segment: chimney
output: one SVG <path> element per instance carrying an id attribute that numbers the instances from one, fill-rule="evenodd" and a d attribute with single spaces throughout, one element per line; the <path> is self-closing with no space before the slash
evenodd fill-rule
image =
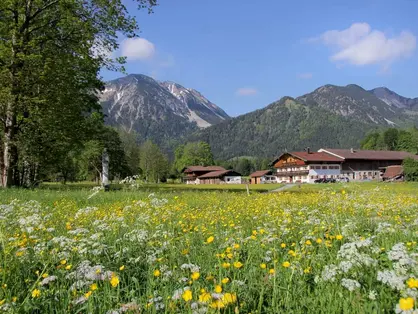
<path id="1" fill-rule="evenodd" d="M 351 153 L 354 153 L 355 152 L 353 148 L 350 149 Z"/>
<path id="2" fill-rule="evenodd" d="M 311 153 L 310 148 L 311 147 L 307 147 L 307 149 L 306 149 L 308 154 L 310 154 Z"/>

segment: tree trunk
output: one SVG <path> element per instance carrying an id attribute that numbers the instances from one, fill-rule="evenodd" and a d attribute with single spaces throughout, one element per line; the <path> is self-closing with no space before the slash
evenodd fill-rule
<path id="1" fill-rule="evenodd" d="M 16 146 L 14 142 L 15 136 L 16 116 L 14 112 L 14 103 L 9 103 L 7 109 L 3 142 L 3 160 L 2 183 L 3 187 L 10 187 L 15 184 L 14 179 L 14 171 L 16 170 L 17 160 L 17 150 Z"/>

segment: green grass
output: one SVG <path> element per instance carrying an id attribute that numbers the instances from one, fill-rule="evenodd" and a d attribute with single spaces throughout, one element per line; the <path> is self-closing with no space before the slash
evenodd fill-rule
<path id="1" fill-rule="evenodd" d="M 302 185 L 281 193 L 252 193 L 248 196 L 245 191 L 226 189 L 202 190 L 200 186 L 158 185 L 158 189 L 120 190 L 102 191 L 91 197 L 91 186 L 78 184 L 63 190 L 52 184 L 33 190 L 16 189 L 0 190 L 0 306 L 9 306 L 9 313 L 105 313 L 122 309 L 130 303 L 132 313 L 194 313 L 193 307 L 205 308 L 208 314 L 259 313 L 392 313 L 401 299 L 415 295 L 407 288 L 409 278 L 418 278 L 418 269 L 411 262 L 417 255 L 418 183 L 368 183 Z M 376 278 L 381 271 L 401 276 L 402 293 Z M 394 246 L 405 257 L 402 266 L 388 254 Z M 351 291 L 342 284 L 347 280 L 360 286 Z M 353 264 L 348 270 L 342 271 L 341 261 Z M 209 302 L 198 302 L 207 293 Z M 50 283 L 39 284 L 49 278 L 55 278 Z M 327 271 L 338 266 L 335 275 Z"/>
<path id="2" fill-rule="evenodd" d="M 173 191 L 196 190 L 201 190 L 210 191 L 214 190 L 223 191 L 246 191 L 246 184 L 201 184 L 197 185 L 185 184 L 162 183 L 160 184 L 144 184 L 140 185 L 139 190 L 151 192 L 164 191 Z M 83 182 L 79 183 L 69 183 L 65 184 L 57 183 L 43 183 L 40 187 L 40 189 L 55 190 L 74 190 L 91 189 L 97 185 L 93 182 Z M 249 184 L 249 190 L 263 192 L 273 190 L 283 186 L 283 184 Z M 115 183 L 111 185 L 111 189 L 116 190 L 129 188 L 129 186 Z"/>

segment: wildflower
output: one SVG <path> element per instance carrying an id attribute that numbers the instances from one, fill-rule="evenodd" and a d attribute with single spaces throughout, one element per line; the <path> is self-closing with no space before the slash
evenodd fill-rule
<path id="1" fill-rule="evenodd" d="M 225 293 L 222 298 L 222 301 L 226 304 L 235 303 L 237 300 L 237 298 L 235 294 L 227 293 Z"/>
<path id="2" fill-rule="evenodd" d="M 355 280 L 354 280 L 343 278 L 341 281 L 341 285 L 346 288 L 350 291 L 354 291 L 356 289 L 361 287 L 360 283 Z"/>
<path id="3" fill-rule="evenodd" d="M 260 268 L 265 269 L 266 268 L 266 264 L 265 263 L 261 263 L 260 266 Z"/>
<path id="4" fill-rule="evenodd" d="M 412 289 L 413 288 L 418 288 L 418 279 L 413 278 L 409 278 L 411 279 L 408 279 L 407 283 L 408 287 Z"/>
<path id="5" fill-rule="evenodd" d="M 193 272 L 191 276 L 192 279 L 194 280 L 198 280 L 200 276 L 200 273 L 198 272 Z"/>
<path id="6" fill-rule="evenodd" d="M 322 239 L 318 238 L 317 237 L 316 243 L 318 244 L 320 244 L 324 241 Z"/>
<path id="7" fill-rule="evenodd" d="M 275 269 L 270 269 L 269 272 L 269 274 L 273 275 L 274 273 L 275 275 Z"/>
<path id="8" fill-rule="evenodd" d="M 217 293 L 221 293 L 223 289 L 222 288 L 220 285 L 216 285 L 214 291 Z"/>
<path id="9" fill-rule="evenodd" d="M 200 295 L 199 296 L 199 301 L 202 302 L 206 303 L 207 302 L 211 301 L 212 298 L 210 293 L 204 292 Z"/>
<path id="10" fill-rule="evenodd" d="M 237 261 L 233 263 L 233 266 L 238 269 L 242 267 L 244 265 L 239 261 Z"/>
<path id="11" fill-rule="evenodd" d="M 66 259 L 60 261 L 61 266 L 62 265 L 64 265 L 68 262 L 65 260 Z"/>
<path id="12" fill-rule="evenodd" d="M 230 267 L 230 263 L 226 262 L 224 262 L 223 264 L 222 262 L 222 267 L 225 268 L 225 269 Z"/>
<path id="13" fill-rule="evenodd" d="M 227 284 L 230 280 L 230 279 L 226 277 L 227 278 L 223 278 L 221 281 L 223 284 Z"/>
<path id="14" fill-rule="evenodd" d="M 41 291 L 38 289 L 34 289 L 32 292 L 32 298 L 36 298 L 40 296 L 41 295 Z"/>
<path id="15" fill-rule="evenodd" d="M 281 243 L 281 248 L 286 248 L 286 244 L 285 243 Z"/>
<path id="16" fill-rule="evenodd" d="M 97 290 L 98 286 L 96 283 L 94 283 L 90 285 L 90 290 L 93 291 Z"/>
<path id="17" fill-rule="evenodd" d="M 306 268 L 305 267 L 304 272 L 305 274 L 309 274 L 310 273 L 312 268 L 310 266 Z"/>
<path id="18" fill-rule="evenodd" d="M 208 244 L 213 242 L 214 240 L 214 236 L 211 236 L 207 238 L 206 243 L 208 243 Z"/>
<path id="19" fill-rule="evenodd" d="M 7 299 L 2 299 L 4 300 L 0 300 L 0 306 L 4 304 L 6 300 Z"/>
<path id="20" fill-rule="evenodd" d="M 48 277 L 48 273 L 44 273 L 42 276 L 42 278 L 47 278 Z"/>
<path id="21" fill-rule="evenodd" d="M 155 269 L 153 273 L 154 277 L 159 277 L 161 274 L 160 270 L 156 269 L 156 271 Z"/>
<path id="22" fill-rule="evenodd" d="M 414 299 L 411 297 L 407 297 L 409 298 L 401 298 L 399 302 L 399 308 L 404 311 L 408 311 L 413 309 L 414 305 Z"/>
<path id="23" fill-rule="evenodd" d="M 309 240 L 308 240 L 304 243 L 307 245 L 311 245 L 313 243 Z"/>
<path id="24" fill-rule="evenodd" d="M 182 295 L 183 300 L 187 302 L 191 300 L 192 300 L 192 291 L 190 290 L 185 290 L 183 294 Z"/>
<path id="25" fill-rule="evenodd" d="M 240 247 L 240 245 L 238 244 L 234 244 L 234 249 L 239 249 Z"/>
<path id="26" fill-rule="evenodd" d="M 343 236 L 341 235 L 337 235 L 336 238 L 336 240 L 342 240 L 343 238 Z"/>
<path id="27" fill-rule="evenodd" d="M 88 291 L 88 292 L 84 294 L 85 298 L 87 299 L 91 296 L 92 292 L 93 291 Z"/>
<path id="28" fill-rule="evenodd" d="M 225 307 L 225 305 L 223 301 L 219 299 L 216 299 L 215 301 L 211 303 L 211 308 L 221 309 Z"/>
<path id="29" fill-rule="evenodd" d="M 118 286 L 119 282 L 119 278 L 114 274 L 113 273 L 110 281 L 111 286 L 115 288 L 116 287 Z"/>
<path id="30" fill-rule="evenodd" d="M 71 264 L 69 265 L 68 265 L 64 268 L 67 270 L 71 270 L 72 266 Z"/>
<path id="31" fill-rule="evenodd" d="M 122 271 L 126 268 L 125 267 L 123 264 L 122 266 L 120 266 L 119 270 Z"/>
<path id="32" fill-rule="evenodd" d="M 291 263 L 290 265 L 290 262 L 286 261 L 282 263 L 282 266 L 286 268 L 290 267 Z"/>

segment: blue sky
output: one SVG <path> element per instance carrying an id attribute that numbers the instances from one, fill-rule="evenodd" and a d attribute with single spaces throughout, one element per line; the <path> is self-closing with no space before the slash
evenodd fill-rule
<path id="1" fill-rule="evenodd" d="M 239 0 L 160 0 L 152 15 L 137 11 L 134 5 L 126 0 L 129 10 L 137 19 L 141 29 L 140 40 L 126 41 L 121 37 L 121 49 L 116 54 L 128 55 L 127 72 L 150 75 L 159 80 L 170 80 L 197 90 L 232 116 L 240 115 L 265 106 L 283 96 L 299 96 L 325 84 L 345 85 L 354 83 L 368 89 L 380 86 L 385 86 L 406 97 L 418 97 L 418 54 L 417 50 L 418 22 L 416 18 L 418 10 L 418 1 L 412 0 L 323 0 L 289 1 L 267 0 L 261 1 Z M 106 80 L 123 76 L 119 73 L 102 72 Z"/>

